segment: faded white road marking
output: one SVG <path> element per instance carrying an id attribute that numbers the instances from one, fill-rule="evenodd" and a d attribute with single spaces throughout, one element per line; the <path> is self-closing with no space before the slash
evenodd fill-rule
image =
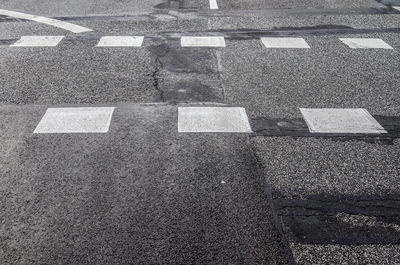
<path id="1" fill-rule="evenodd" d="M 74 33 L 80 33 L 92 31 L 92 29 L 91 29 L 74 24 L 54 19 L 45 17 L 32 15 L 19 12 L 12 11 L 1 9 L 0 10 L 0 15 L 3 15 L 16 18 L 27 20 L 29 20 L 41 23 L 60 28 L 70 31 Z"/>
<path id="2" fill-rule="evenodd" d="M 300 110 L 308 126 L 311 133 L 357 133 L 374 134 L 387 133 L 384 129 L 372 116 L 367 110 L 363 109 L 313 109 L 301 108 Z"/>
<path id="3" fill-rule="evenodd" d="M 182 37 L 181 38 L 181 46 L 184 47 L 225 47 L 225 41 L 224 37 L 212 36 L 198 36 L 194 37 L 190 36 L 184 36 Z"/>
<path id="4" fill-rule="evenodd" d="M 106 36 L 102 37 L 97 45 L 97 47 L 139 47 L 142 45 L 144 38 L 143 36 Z"/>
<path id="5" fill-rule="evenodd" d="M 311 48 L 303 38 L 287 38 L 283 37 L 279 38 L 269 37 L 264 37 L 262 38 L 261 39 L 262 43 L 264 44 L 266 48 Z"/>
<path id="6" fill-rule="evenodd" d="M 236 133 L 250 133 L 251 129 L 245 109 L 237 107 L 179 107 L 178 112 L 178 132 L 182 133 L 185 132 L 213 132 Z"/>
<path id="7" fill-rule="evenodd" d="M 217 0 L 209 0 L 210 8 L 211 9 L 218 9 L 218 7 Z"/>
<path id="8" fill-rule="evenodd" d="M 34 133 L 38 134 L 51 133 L 104 133 L 108 132 L 114 109 L 114 107 L 80 107 L 78 108 L 48 108 L 45 114 L 35 129 Z"/>
<path id="9" fill-rule="evenodd" d="M 356 49 L 358 48 L 363 49 L 375 48 L 382 49 L 393 49 L 393 48 L 381 39 L 377 38 L 340 38 L 341 41 L 345 44 L 351 48 Z"/>
<path id="10" fill-rule="evenodd" d="M 399 11 L 400 11 L 400 6 L 392 6 L 393 8 Z"/>
<path id="11" fill-rule="evenodd" d="M 63 36 L 22 36 L 17 42 L 11 45 L 11 47 L 53 47 L 58 45 L 60 41 L 65 37 Z"/>

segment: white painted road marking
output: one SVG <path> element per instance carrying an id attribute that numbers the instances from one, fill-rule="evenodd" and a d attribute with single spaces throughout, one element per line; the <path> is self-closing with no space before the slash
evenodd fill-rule
<path id="1" fill-rule="evenodd" d="M 182 133 L 185 132 L 210 132 L 239 133 L 250 133 L 251 129 L 245 109 L 236 107 L 178 107 L 178 132 Z"/>
<path id="2" fill-rule="evenodd" d="M 306 41 L 302 38 L 286 38 L 282 37 L 278 38 L 262 37 L 264 38 L 261 38 L 262 43 L 264 44 L 266 48 L 310 48 L 310 47 Z"/>
<path id="3" fill-rule="evenodd" d="M 393 49 L 393 48 L 381 39 L 377 38 L 340 38 L 341 41 L 351 48 L 356 49 L 358 48 L 363 49 L 375 48 L 382 49 Z"/>
<path id="4" fill-rule="evenodd" d="M 11 47 L 54 47 L 58 45 L 60 41 L 65 37 L 63 36 L 22 36 L 17 42 L 11 45 Z"/>
<path id="5" fill-rule="evenodd" d="M 97 47 L 139 47 L 142 45 L 144 38 L 143 36 L 106 36 L 102 37 L 97 45 Z"/>
<path id="6" fill-rule="evenodd" d="M 399 11 L 400 11 L 400 6 L 393 6 L 393 8 Z"/>
<path id="7" fill-rule="evenodd" d="M 224 37 L 212 36 L 200 36 L 194 37 L 188 36 L 184 36 L 182 37 L 181 38 L 181 46 L 184 47 L 225 47 L 225 41 Z"/>
<path id="8" fill-rule="evenodd" d="M 384 129 L 372 116 L 367 110 L 363 109 L 315 109 L 299 108 L 308 126 L 311 133 L 355 133 L 376 134 L 387 133 Z"/>
<path id="9" fill-rule="evenodd" d="M 41 23 L 60 28 L 70 31 L 74 33 L 80 33 L 92 31 L 92 29 L 91 29 L 74 24 L 54 19 L 45 17 L 32 15 L 19 12 L 12 11 L 1 9 L 0 10 L 0 15 L 3 15 L 16 18 L 27 20 L 29 20 Z"/>
<path id="10" fill-rule="evenodd" d="M 218 7 L 217 0 L 209 0 L 210 8 L 211 9 L 218 9 Z"/>
<path id="11" fill-rule="evenodd" d="M 45 114 L 35 129 L 34 133 L 38 134 L 55 133 L 104 133 L 108 132 L 114 109 L 114 107 L 81 107 L 79 108 L 48 108 Z"/>

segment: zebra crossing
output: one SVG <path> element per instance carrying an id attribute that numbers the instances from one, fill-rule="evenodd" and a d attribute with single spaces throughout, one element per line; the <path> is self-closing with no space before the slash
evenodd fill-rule
<path id="1" fill-rule="evenodd" d="M 244 133 L 251 134 L 253 131 L 251 126 L 245 109 L 241 107 L 233 107 L 225 106 L 178 106 L 177 111 L 177 124 L 176 128 L 178 133 Z M 32 130 L 34 134 L 87 133 L 107 133 L 112 125 L 113 117 L 115 111 L 118 107 L 66 107 L 48 108 L 45 112 L 34 130 Z M 346 109 L 340 108 L 300 108 L 299 111 L 308 127 L 309 133 L 322 134 L 350 134 L 383 135 L 388 133 L 384 128 L 366 109 L 356 108 L 350 108 Z"/>
<path id="2" fill-rule="evenodd" d="M 298 37 L 261 37 L 260 40 L 264 47 L 270 49 L 310 49 L 313 47 L 304 38 Z M 221 48 L 226 48 L 226 37 L 222 36 L 180 36 L 180 47 L 198 47 Z M 102 36 L 95 47 L 141 47 L 146 40 L 146 36 Z M 55 47 L 59 45 L 66 36 L 23 36 L 17 41 L 9 46 L 12 47 Z M 352 49 L 394 49 L 391 45 L 379 38 L 338 38 L 338 41 Z"/>

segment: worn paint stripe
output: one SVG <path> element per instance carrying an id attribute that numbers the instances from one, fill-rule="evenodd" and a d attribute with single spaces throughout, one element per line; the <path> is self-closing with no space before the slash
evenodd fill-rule
<path id="1" fill-rule="evenodd" d="M 34 132 L 35 134 L 62 133 L 107 133 L 110 125 L 114 109 L 114 107 L 82 107 L 74 108 L 48 108 L 45 114 L 37 126 Z"/>
<path id="2" fill-rule="evenodd" d="M 40 23 L 46 24 L 52 26 L 64 29 L 70 31 L 74 33 L 80 33 L 92 31 L 92 29 L 91 29 L 74 24 L 50 18 L 39 16 L 27 14 L 24 13 L 0 9 L 0 15 L 4 15 L 10 17 L 21 19 L 34 21 Z"/>
<path id="3" fill-rule="evenodd" d="M 251 129 L 245 109 L 238 107 L 178 107 L 178 132 L 183 133 L 193 132 L 194 133 L 204 133 L 208 132 L 219 133 L 251 133 Z"/>
<path id="4" fill-rule="evenodd" d="M 97 47 L 138 47 L 142 46 L 142 45 L 144 38 L 143 36 L 105 36 L 103 37 L 102 37 L 97 45 Z"/>
<path id="5" fill-rule="evenodd" d="M 393 49 L 392 47 L 381 39 L 377 38 L 340 38 L 341 41 L 349 47 L 353 49 L 373 49 L 371 48 L 378 49 Z"/>
<path id="6" fill-rule="evenodd" d="M 58 45 L 60 41 L 65 37 L 63 36 L 22 36 L 18 41 L 11 45 L 11 47 L 54 47 Z"/>
<path id="7" fill-rule="evenodd" d="M 217 0 L 209 0 L 210 8 L 211 9 L 218 9 L 218 7 Z"/>
<path id="8" fill-rule="evenodd" d="M 226 46 L 224 37 L 210 36 L 182 36 L 181 39 L 181 46 L 184 47 L 224 47 Z"/>
<path id="9" fill-rule="evenodd" d="M 387 133 L 384 129 L 373 117 L 366 109 L 362 109 L 356 108 L 352 109 L 328 108 L 317 109 L 303 108 L 299 108 L 307 124 L 311 133 L 349 133 L 372 134 L 378 134 Z"/>
<path id="10" fill-rule="evenodd" d="M 280 37 L 276 38 L 272 37 L 262 37 L 261 40 L 265 47 L 268 48 L 289 48 L 287 49 L 294 48 L 305 48 L 309 49 L 310 47 L 306 41 L 302 38 L 286 38 Z"/>

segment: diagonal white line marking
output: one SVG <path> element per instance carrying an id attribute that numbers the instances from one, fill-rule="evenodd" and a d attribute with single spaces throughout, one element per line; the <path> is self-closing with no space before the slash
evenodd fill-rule
<path id="1" fill-rule="evenodd" d="M 217 0 L 209 0 L 210 8 L 211 9 L 218 9 L 218 7 Z"/>
<path id="2" fill-rule="evenodd" d="M 3 15 L 16 18 L 34 21 L 40 23 L 46 24 L 52 26 L 64 29 L 70 31 L 74 33 L 79 33 L 91 31 L 93 30 L 91 29 L 74 24 L 54 19 L 45 17 L 32 15 L 19 12 L 12 11 L 1 9 L 0 10 L 0 15 Z"/>

